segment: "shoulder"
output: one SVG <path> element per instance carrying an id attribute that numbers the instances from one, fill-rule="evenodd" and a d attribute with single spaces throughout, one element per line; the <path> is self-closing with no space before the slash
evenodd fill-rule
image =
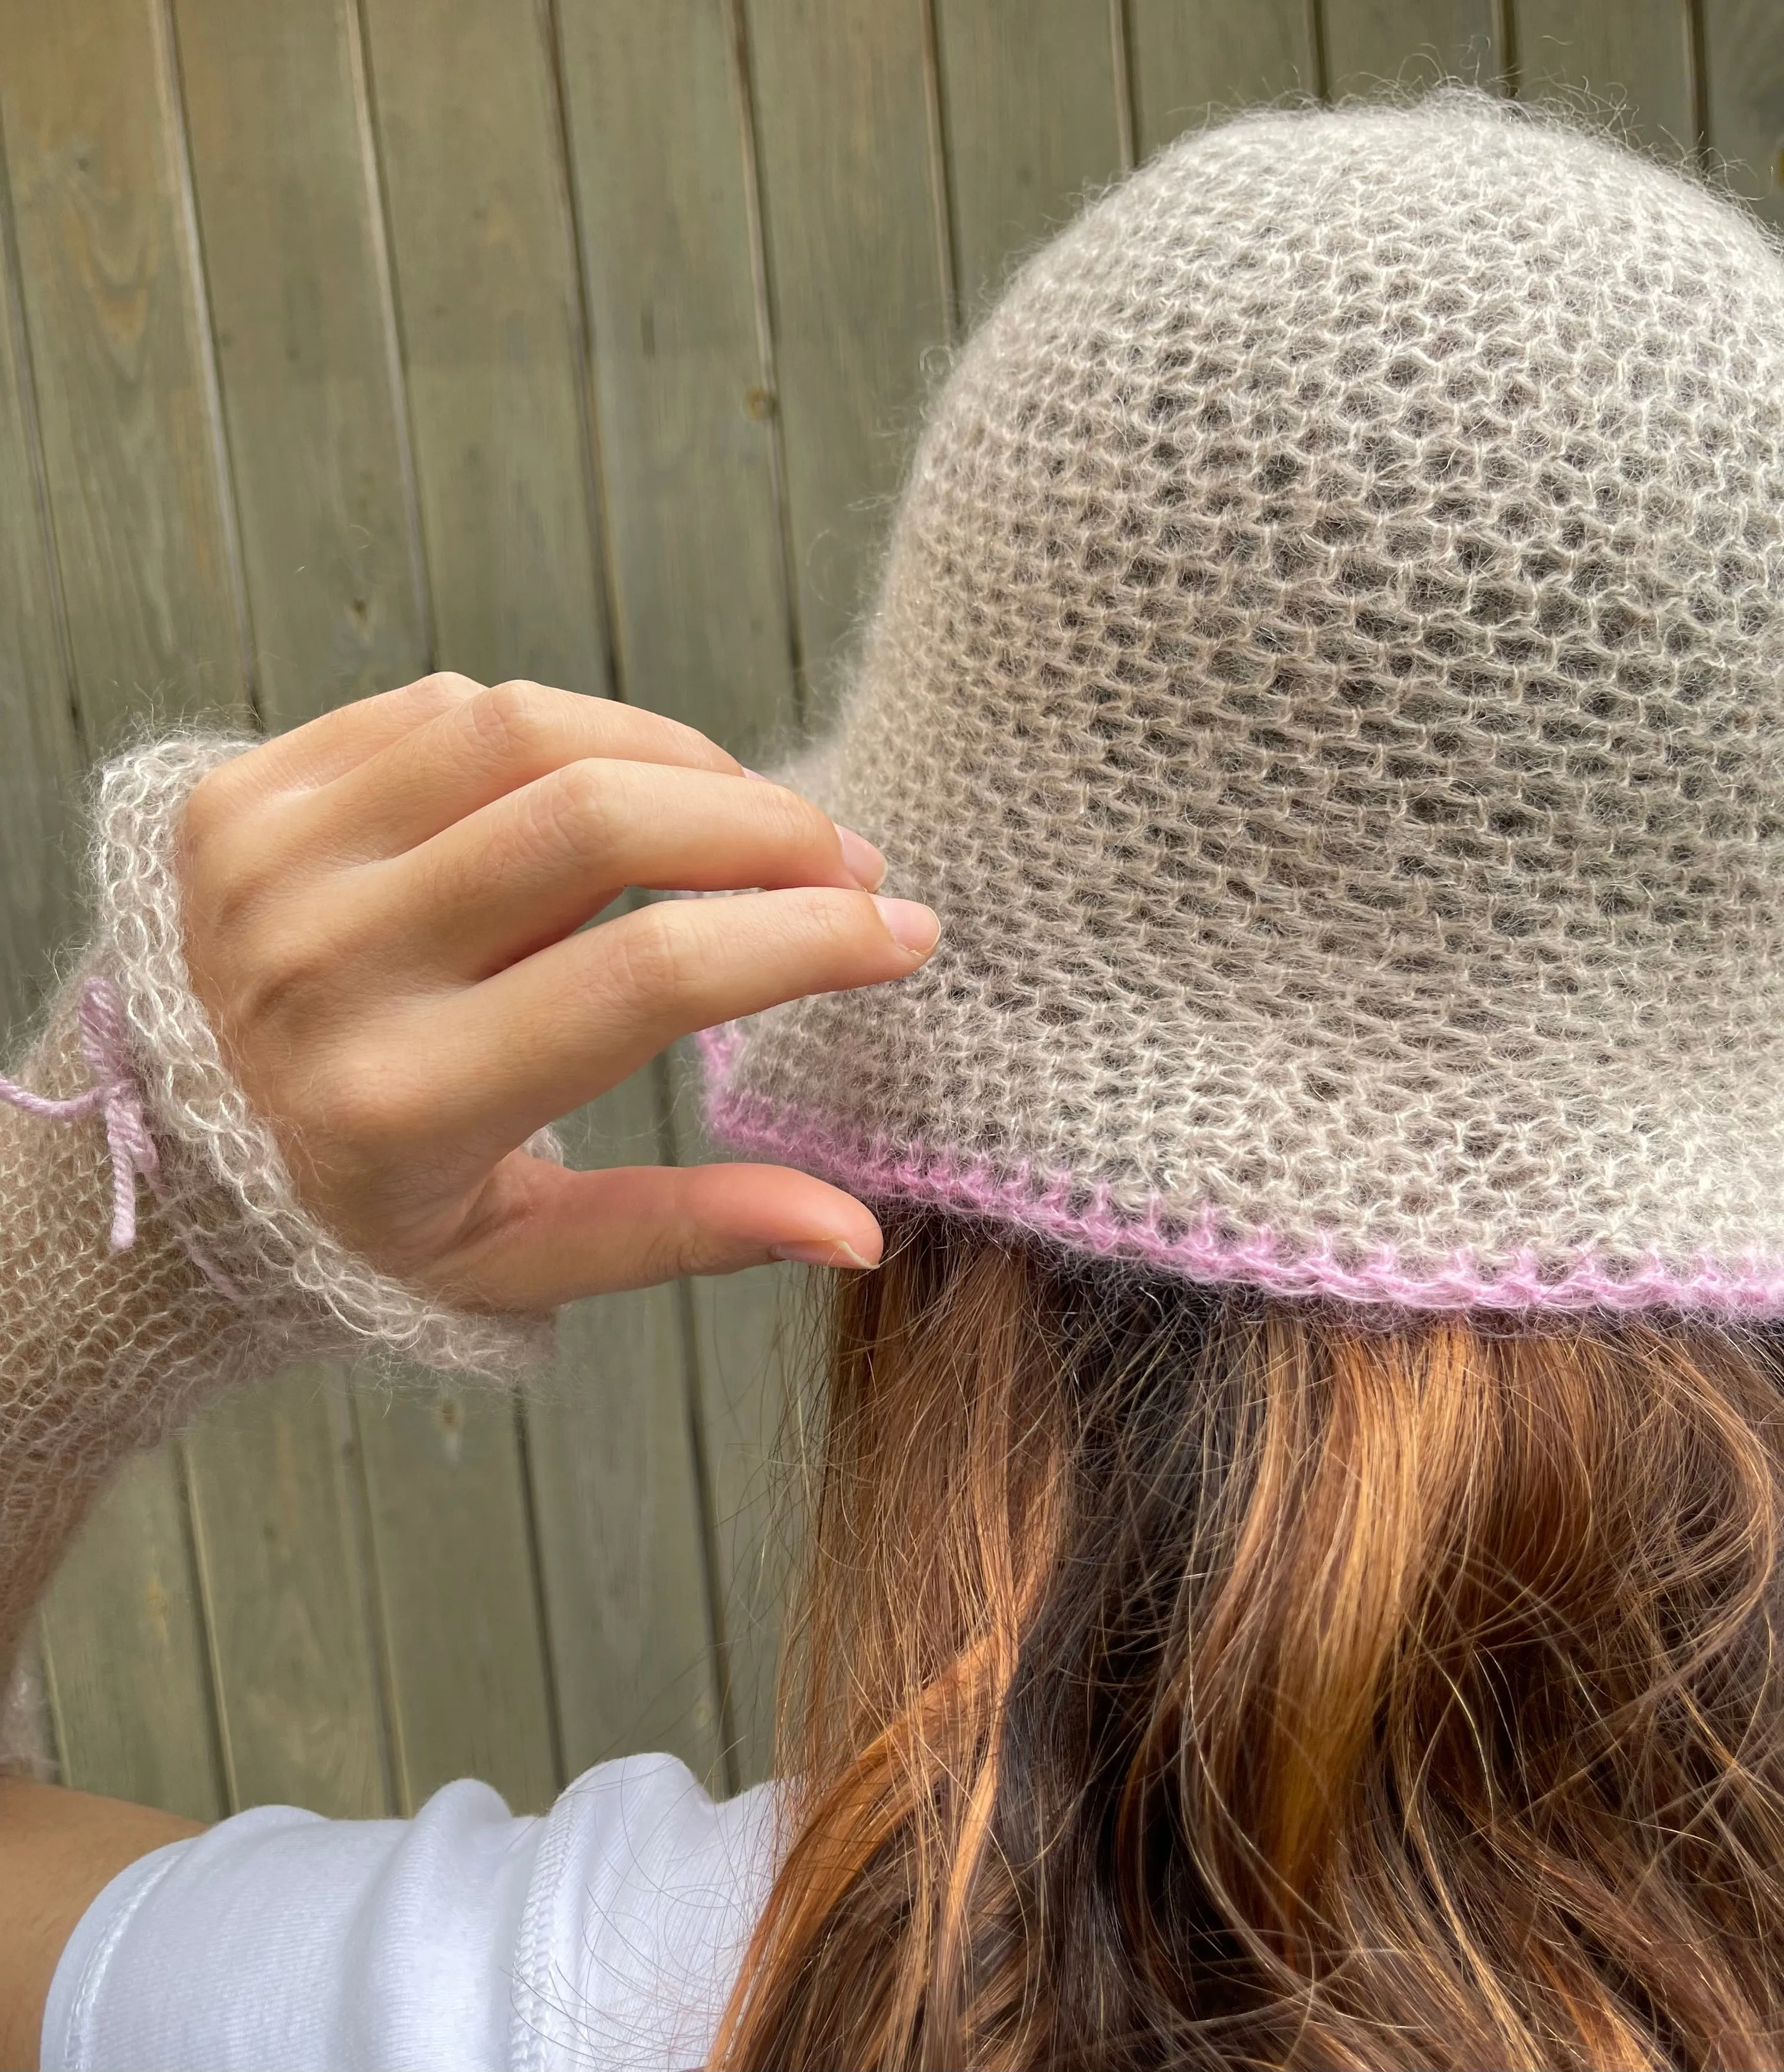
<path id="1" fill-rule="evenodd" d="M 778 1860 L 777 1795 L 771 1786 L 715 1802 L 681 1762 L 655 1754 L 603 1765 L 587 1773 L 562 1794 L 550 1815 L 517 1947 L 511 2062 L 543 2070 L 570 2053 L 613 2067 L 682 2066 L 704 2059 Z"/>
<path id="2" fill-rule="evenodd" d="M 45 2067 L 200 2063 L 211 2066 L 356 2067 L 608 2065 L 637 2068 L 687 2065 L 703 2058 L 774 1870 L 776 1795 L 769 1787 L 716 1803 L 679 1761 L 655 1755 L 602 1765 L 573 1782 L 543 1819 L 516 1818 L 488 1787 L 465 1782 L 445 1787 L 411 1821 L 334 1822 L 287 1808 L 260 1808 L 146 1858 L 108 1886 L 83 1920 L 58 1967 L 43 2034 Z"/>

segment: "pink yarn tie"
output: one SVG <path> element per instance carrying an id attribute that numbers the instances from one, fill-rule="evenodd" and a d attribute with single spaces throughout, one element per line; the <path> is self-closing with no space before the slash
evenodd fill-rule
<path id="1" fill-rule="evenodd" d="M 80 1046 L 92 1083 L 85 1092 L 64 1099 L 51 1099 L 0 1075 L 0 1099 L 29 1114 L 52 1120 L 72 1120 L 97 1111 L 104 1116 L 111 1173 L 113 1207 L 109 1244 L 114 1253 L 131 1248 L 136 1236 L 135 1180 L 140 1174 L 158 1199 L 164 1199 L 157 1147 L 148 1127 L 129 1047 L 122 996 L 113 980 L 96 974 L 84 981 L 76 1005 Z M 182 1236 L 187 1251 L 210 1282 L 231 1300 L 241 1300 L 240 1291 L 191 1237 Z"/>
<path id="2" fill-rule="evenodd" d="M 73 1120 L 99 1109 L 104 1116 L 111 1166 L 113 1211 L 109 1242 L 113 1252 L 126 1250 L 135 1242 L 135 1178 L 139 1172 L 153 1186 L 159 1178 L 159 1154 L 146 1124 L 127 1046 L 122 999 L 113 980 L 96 975 L 84 982 L 76 1006 L 81 1049 L 92 1083 L 87 1091 L 67 1099 L 50 1099 L 0 1076 L 0 1100 L 45 1120 Z"/>

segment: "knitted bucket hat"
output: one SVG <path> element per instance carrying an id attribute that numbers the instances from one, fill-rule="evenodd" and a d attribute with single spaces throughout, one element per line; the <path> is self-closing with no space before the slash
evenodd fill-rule
<path id="1" fill-rule="evenodd" d="M 1458 92 L 1411 107 L 1255 115 L 1182 141 L 1098 203 L 1026 265 L 958 360 L 930 414 L 899 510 L 879 598 L 836 726 L 787 777 L 884 848 L 897 891 L 933 902 L 945 927 L 929 964 L 901 984 L 801 1001 L 707 1035 L 709 1126 L 721 1142 L 822 1174 L 869 1198 L 914 1198 L 1202 1280 L 1417 1307 L 1784 1313 L 1784 258 L 1735 206 L 1615 145 Z"/>

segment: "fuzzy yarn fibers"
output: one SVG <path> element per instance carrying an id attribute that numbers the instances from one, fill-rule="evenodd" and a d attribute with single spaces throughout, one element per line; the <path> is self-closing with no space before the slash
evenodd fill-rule
<path id="1" fill-rule="evenodd" d="M 931 413 L 898 512 L 877 605 L 833 734 L 787 775 L 888 853 L 894 887 L 940 910 L 940 949 L 903 984 L 797 1002 L 708 1037 L 711 1127 L 731 1146 L 807 1166 L 871 1198 L 916 1197 L 1193 1277 L 1419 1308 L 1682 1308 L 1754 1316 L 1784 1313 L 1784 258 L 1730 202 L 1605 140 L 1454 91 L 1413 106 L 1255 115 L 1184 140 L 1096 204 L 1024 268 L 956 364 Z"/>

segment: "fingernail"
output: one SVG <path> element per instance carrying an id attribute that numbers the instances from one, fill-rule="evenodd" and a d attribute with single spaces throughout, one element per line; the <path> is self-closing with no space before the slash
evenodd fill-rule
<path id="1" fill-rule="evenodd" d="M 864 1257 L 844 1240 L 838 1238 L 773 1247 L 770 1256 L 776 1260 L 833 1268 L 870 1269 L 878 1263 Z"/>
<path id="2" fill-rule="evenodd" d="M 876 898 L 875 902 L 890 934 L 904 948 L 920 956 L 928 956 L 939 939 L 940 926 L 938 917 L 929 906 L 917 902 L 897 898 Z"/>
<path id="3" fill-rule="evenodd" d="M 875 893 L 885 879 L 888 868 L 887 860 L 878 849 L 855 832 L 838 824 L 837 829 L 845 865 L 864 890 Z"/>

